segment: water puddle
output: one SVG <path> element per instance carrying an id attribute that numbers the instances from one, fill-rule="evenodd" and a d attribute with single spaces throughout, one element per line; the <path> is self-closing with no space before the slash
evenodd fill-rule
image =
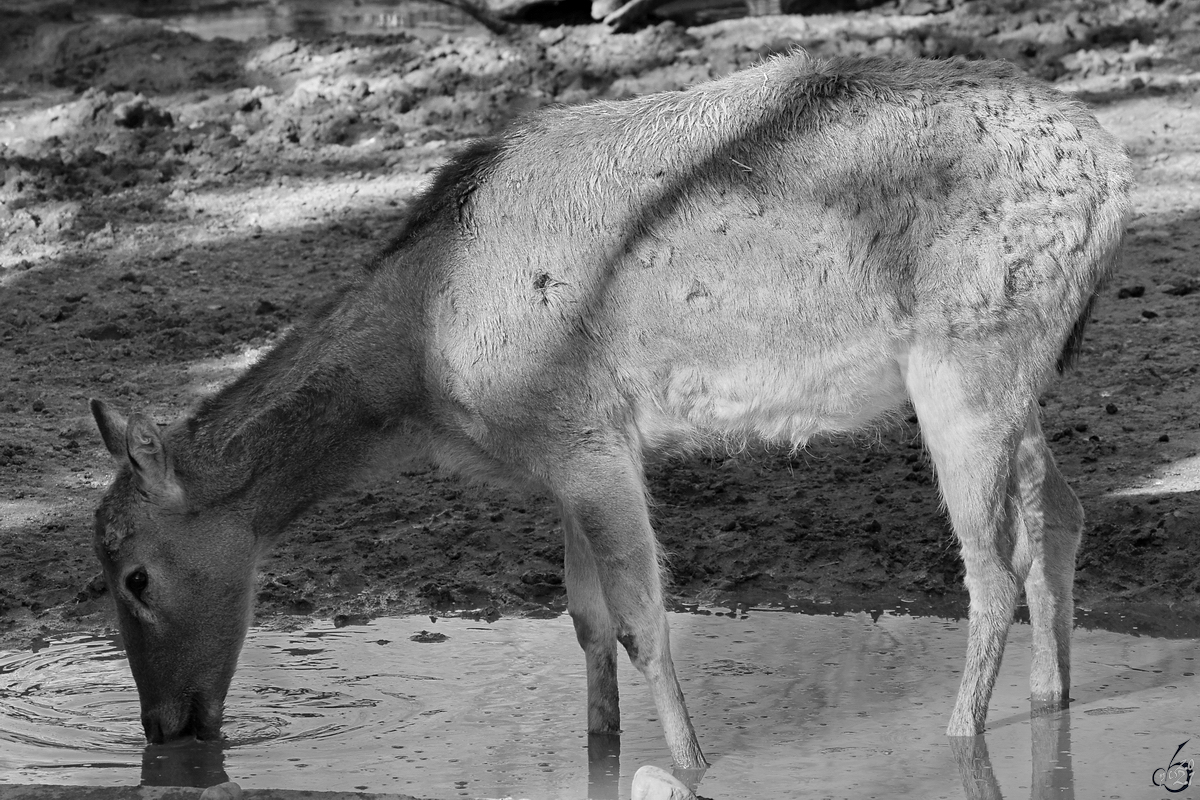
<path id="1" fill-rule="evenodd" d="M 208 785 L 229 778 L 248 788 L 400 792 L 430 797 L 628 798 L 632 774 L 641 764 L 671 765 L 647 689 L 633 668 L 622 662 L 623 735 L 617 743 L 588 740 L 585 731 L 583 660 L 567 618 L 486 622 L 421 617 L 381 619 L 359 627 L 320 626 L 297 632 L 251 631 L 227 705 L 225 746 L 144 747 L 135 691 L 117 641 L 80 636 L 37 641 L 29 652 L 0 652 L 0 783 Z M 1200 752 L 1194 640 L 1153 638 L 1080 628 L 1076 630 L 1072 711 L 1031 720 L 1027 698 L 1030 628 L 1015 625 L 991 709 L 987 738 L 953 743 L 944 736 L 965 647 L 966 622 L 883 613 L 817 616 L 755 609 L 745 612 L 672 613 L 673 649 L 700 740 L 712 765 L 697 788 L 703 797 L 1007 798 L 1042 797 L 1126 798 L 1160 796 L 1151 779 Z"/>
<path id="2" fill-rule="evenodd" d="M 226 38 L 242 41 L 260 37 L 276 36 L 321 37 L 333 34 L 377 35 L 403 32 L 423 38 L 434 38 L 453 33 L 483 34 L 487 31 L 468 15 L 449 5 L 430 0 L 303 0 L 284 0 L 270 3 L 221 3 L 204 7 L 201 3 L 182 11 L 167 4 L 159 10 L 148 13 L 171 29 L 190 33 L 203 39 Z M 148 14 L 144 7 L 130 9 L 140 15 Z"/>

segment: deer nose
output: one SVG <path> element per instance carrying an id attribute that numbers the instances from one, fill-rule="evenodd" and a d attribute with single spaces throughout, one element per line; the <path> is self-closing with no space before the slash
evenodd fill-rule
<path id="1" fill-rule="evenodd" d="M 188 723 L 188 732 L 195 736 L 198 740 L 216 740 L 221 738 L 220 728 L 221 729 L 223 714 L 223 704 L 220 700 L 199 701 L 193 706 L 191 718 Z"/>
<path id="2" fill-rule="evenodd" d="M 144 711 L 141 718 L 146 740 L 152 744 L 164 744 L 183 739 L 213 740 L 219 739 L 222 720 L 222 705 L 219 701 L 213 702 L 190 695 L 173 704 L 160 704 Z"/>
<path id="3" fill-rule="evenodd" d="M 150 744 L 162 744 L 167 740 L 164 731 L 161 720 L 158 715 L 150 714 L 143 714 L 141 719 L 146 739 Z"/>

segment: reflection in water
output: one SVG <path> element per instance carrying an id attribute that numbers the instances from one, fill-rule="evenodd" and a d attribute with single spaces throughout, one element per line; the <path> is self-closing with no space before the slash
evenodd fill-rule
<path id="1" fill-rule="evenodd" d="M 588 789 L 588 800 L 617 800 L 619 796 L 620 758 L 620 734 L 600 734 L 590 733 L 588 737 L 588 766 L 589 770 Z"/>
<path id="2" fill-rule="evenodd" d="M 1034 707 L 1031 719 L 1032 743 L 1032 773 L 1031 798 L 1061 798 L 1065 800 L 1074 800 L 1074 777 L 1071 759 L 1071 728 L 1069 710 L 1063 709 L 1045 712 Z"/>
<path id="3" fill-rule="evenodd" d="M 230 780 L 224 768 L 225 754 L 225 743 L 221 741 L 191 741 L 162 745 L 150 745 L 145 748 L 142 758 L 141 784 L 149 786 L 173 786 L 206 788 Z"/>
<path id="4" fill-rule="evenodd" d="M 620 759 L 621 751 L 621 738 L 619 734 L 603 734 L 589 733 L 587 738 L 588 760 L 588 800 L 619 800 L 621 771 Z M 708 768 L 697 768 L 689 769 L 675 768 L 671 771 L 673 776 L 695 792 L 698 788 Z M 629 764 L 626 771 L 627 776 L 633 774 L 642 764 Z"/>
<path id="5" fill-rule="evenodd" d="M 423 38 L 440 37 L 448 33 L 484 33 L 484 29 L 468 15 L 452 5 L 434 0 L 277 0 L 269 4 L 227 3 L 206 9 L 181 8 L 173 6 L 137 10 L 138 15 L 148 15 L 160 20 L 169 28 L 190 33 L 204 39 L 221 37 L 244 41 L 257 37 L 286 36 L 317 39 L 337 34 L 389 34 L 399 32 Z"/>
<path id="6" fill-rule="evenodd" d="M 948 737 L 949 743 L 957 764 L 964 789 L 966 800 L 1002 800 L 999 784 L 995 777 L 984 734 L 971 737 Z"/>
<path id="7" fill-rule="evenodd" d="M 629 798 L 632 773 L 647 763 L 670 770 L 670 759 L 647 687 L 625 659 L 620 664 L 623 733 L 620 738 L 586 736 L 586 675 L 571 621 L 566 616 L 551 620 L 436 620 L 445 639 L 433 644 L 409 641 L 431 624 L 428 617 L 380 619 L 367 625 L 336 628 L 326 622 L 301 631 L 251 630 L 227 704 L 224 743 L 146 748 L 138 720 L 139 708 L 128 665 L 114 640 L 91 637 L 47 637 L 18 652 L 0 652 L 0 782 L 125 786 L 140 783 L 204 786 L 230 779 L 249 789 L 343 790 L 349 785 L 420 796 L 525 797 L 533 800 Z M 1184 700 L 1200 689 L 1194 643 L 1076 629 L 1072 712 L 1030 713 L 1028 690 L 1031 635 L 1027 625 L 1015 625 L 990 710 L 987 739 L 947 740 L 943 733 L 961 674 L 966 632 L 964 621 L 867 613 L 814 616 L 747 608 L 739 612 L 671 614 L 673 649 L 690 710 L 711 766 L 704 775 L 676 776 L 708 797 L 907 797 L 998 798 L 1047 797 L 1146 797 L 1151 777 L 1200 726 L 1200 709 Z M 1072 773 L 1072 758 L 1088 768 Z"/>
<path id="8" fill-rule="evenodd" d="M 1049 710 L 1034 703 L 1031 712 L 1032 771 L 1030 789 L 1030 800 L 1057 798 L 1061 800 L 1074 800 L 1074 776 L 1071 761 L 1070 717 L 1067 709 Z M 981 735 L 973 737 L 948 737 L 963 785 L 966 800 L 1002 800 L 1003 796 L 991 762 L 985 736 Z"/>

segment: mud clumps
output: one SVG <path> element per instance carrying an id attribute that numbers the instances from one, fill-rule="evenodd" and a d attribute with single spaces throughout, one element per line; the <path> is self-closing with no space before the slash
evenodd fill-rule
<path id="1" fill-rule="evenodd" d="M 664 21 L 618 36 L 597 25 L 517 28 L 509 35 L 281 37 L 207 41 L 132 17 L 94 20 L 68 12 L 0 17 L 0 424 L 0 494 L 10 502 L 0 544 L 0 632 L 101 623 L 108 601 L 76 601 L 95 571 L 85 533 L 109 463 L 86 415 L 86 398 L 101 395 L 169 420 L 258 357 L 402 227 L 407 201 L 454 150 L 542 107 L 680 89 L 800 46 L 816 56 L 1002 57 L 1095 105 L 1132 149 L 1143 185 L 1168 190 L 1144 194 L 1119 276 L 1097 304 L 1078 369 L 1046 393 L 1043 424 L 1064 473 L 1081 494 L 1089 519 L 1081 554 L 1080 603 L 1136 599 L 1197 602 L 1200 578 L 1185 535 L 1200 517 L 1194 490 L 1115 500 L 1115 490 L 1186 473 L 1197 446 L 1194 405 L 1199 284 L 1193 274 L 1197 212 L 1186 191 L 1199 145 L 1193 95 L 1200 84 L 1200 17 L 1184 3 L 993 3 L 904 0 L 857 13 L 732 19 L 696 27 Z M 961 566 L 915 426 L 900 424 L 867 441 L 816 442 L 804 453 L 697 457 L 650 468 L 655 521 L 675 599 L 809 602 L 851 597 L 893 608 L 899 596 L 962 604 Z M 366 478 L 363 487 L 318 505 L 276 549 L 256 590 L 262 617 L 315 613 L 353 624 L 382 613 L 466 609 L 487 619 L 501 614 L 552 615 L 564 609 L 562 532 L 550 502 L 490 488 L 468 491 L 438 475 L 407 468 Z M 550 293 L 549 277 L 532 291 Z"/>

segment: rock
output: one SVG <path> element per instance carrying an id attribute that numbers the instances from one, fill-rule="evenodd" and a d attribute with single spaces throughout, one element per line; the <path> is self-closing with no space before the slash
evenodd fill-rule
<path id="1" fill-rule="evenodd" d="M 118 126 L 129 128 L 139 128 L 144 126 L 155 127 L 169 127 L 173 125 L 173 119 L 171 114 L 149 103 L 144 96 L 139 95 L 130 100 L 118 105 L 113 109 L 114 121 Z"/>
<path id="2" fill-rule="evenodd" d="M 226 154 L 218 159 L 214 167 L 215 171 L 221 175 L 228 175 L 239 170 L 242 165 L 240 159 L 232 155 Z"/>
<path id="3" fill-rule="evenodd" d="M 528 585 L 539 585 L 544 584 L 557 585 L 561 585 L 562 581 L 562 576 L 556 573 L 532 571 L 527 571 L 519 577 L 522 583 Z"/>
<path id="4" fill-rule="evenodd" d="M 427 92 L 434 93 L 439 84 L 434 68 L 425 67 L 412 70 L 403 76 L 402 81 L 404 85 L 413 89 L 419 92 Z"/>
<path id="5" fill-rule="evenodd" d="M 285 613 L 295 616 L 306 616 L 313 613 L 315 606 L 311 599 L 304 597 L 300 597 L 288 605 Z"/>
<path id="6" fill-rule="evenodd" d="M 108 222 L 103 229 L 98 230 L 88 234 L 85 240 L 88 247 L 100 249 L 101 248 L 106 249 L 115 246 L 115 232 L 111 222 Z"/>
<path id="7" fill-rule="evenodd" d="M 285 38 L 276 41 L 266 47 L 260 52 L 255 60 L 259 66 L 271 63 L 294 53 L 299 49 L 299 42 L 293 39 Z"/>
<path id="8" fill-rule="evenodd" d="M 243 793 L 240 785 L 235 782 L 230 781 L 211 786 L 205 789 L 200 796 L 200 800 L 242 800 Z"/>
<path id="9" fill-rule="evenodd" d="M 935 4 L 931 2 L 925 2 L 921 0 L 907 3 L 901 5 L 902 13 L 914 16 L 920 16 L 932 14 L 936 12 Z"/>
<path id="10" fill-rule="evenodd" d="M 81 337 L 95 341 L 110 341 L 128 338 L 132 334 L 129 330 L 118 323 L 112 322 L 107 322 L 84 330 L 79 333 Z"/>
<path id="11" fill-rule="evenodd" d="M 696 795 L 685 785 L 669 773 L 658 767 L 650 765 L 646 765 L 639 768 L 635 774 L 632 783 L 631 800 L 696 800 Z"/>
<path id="12" fill-rule="evenodd" d="M 1145 291 L 1145 287 L 1140 285 L 1136 285 L 1134 286 L 1121 288 L 1118 292 L 1118 299 L 1135 298 L 1142 297 Z"/>

